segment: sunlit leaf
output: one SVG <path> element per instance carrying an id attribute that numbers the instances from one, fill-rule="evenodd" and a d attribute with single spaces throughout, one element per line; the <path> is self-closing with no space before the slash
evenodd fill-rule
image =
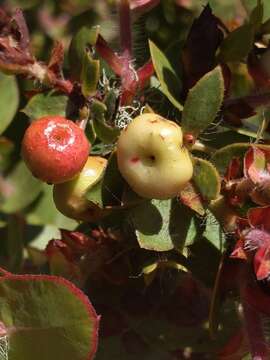
<path id="1" fill-rule="evenodd" d="M 202 159 L 196 158 L 195 160 L 193 177 L 193 181 L 196 187 L 199 191 L 202 197 L 202 199 L 208 201 L 216 199 L 219 194 L 221 184 L 220 177 L 215 167 L 208 161 Z"/>
<path id="2" fill-rule="evenodd" d="M 183 106 L 180 102 L 180 97 L 182 86 L 181 82 L 169 61 L 159 48 L 151 41 L 149 41 L 151 56 L 152 60 L 156 73 L 161 85 L 161 89 L 164 94 L 177 109 L 181 111 L 183 110 Z"/>
<path id="3" fill-rule="evenodd" d="M 49 92 L 51 93 L 46 93 L 38 94 L 32 97 L 29 101 L 26 106 L 22 111 L 32 120 L 37 119 L 41 117 L 49 115 L 53 115 L 66 116 L 66 112 L 68 100 L 68 96 L 60 94 L 53 92 Z"/>
<path id="4" fill-rule="evenodd" d="M 215 119 L 223 101 L 224 91 L 224 83 L 221 68 L 217 66 L 215 69 L 208 73 L 199 80 L 189 92 L 184 107 L 182 118 L 182 125 L 184 133 L 190 133 L 197 136 L 211 124 Z"/>

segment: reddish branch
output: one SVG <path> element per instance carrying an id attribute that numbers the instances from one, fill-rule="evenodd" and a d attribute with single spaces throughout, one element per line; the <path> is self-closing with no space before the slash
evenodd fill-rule
<path id="1" fill-rule="evenodd" d="M 45 64 L 36 60 L 30 49 L 30 39 L 28 29 L 22 11 L 17 9 L 14 15 L 10 16 L 0 9 L 0 69 L 5 72 L 11 74 L 20 74 L 37 80 L 46 86 L 55 88 L 68 94 L 72 91 L 73 87 L 72 83 L 70 81 L 63 79 L 61 72 L 64 51 L 62 46 L 60 43 L 56 43 L 55 47 L 53 48 L 51 58 L 48 65 Z"/>

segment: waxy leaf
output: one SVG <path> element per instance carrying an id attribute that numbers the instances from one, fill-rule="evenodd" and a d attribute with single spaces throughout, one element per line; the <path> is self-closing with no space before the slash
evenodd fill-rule
<path id="1" fill-rule="evenodd" d="M 224 84 L 222 72 L 220 67 L 216 67 L 216 68 L 202 77 L 189 92 L 185 103 L 182 118 L 182 128 L 185 133 L 190 133 L 195 136 L 197 136 L 211 124 L 215 119 L 223 101 L 224 91 Z"/>
<path id="2" fill-rule="evenodd" d="M 34 201 L 40 193 L 42 189 L 42 184 L 38 179 L 34 178 L 23 162 L 19 162 L 14 169 L 5 180 L 6 191 L 3 195 L 3 199 L 0 204 L 1 211 L 8 213 L 13 213 L 23 209 Z"/>
<path id="3" fill-rule="evenodd" d="M 6 335 L 7 345 L 7 358 L 11 360 L 25 359 L 30 360 L 49 360 L 53 359 L 66 360 L 93 360 L 97 345 L 97 337 L 99 318 L 88 299 L 81 291 L 68 281 L 58 277 L 37 275 L 6 275 L 0 278 L 0 307 L 1 335 Z"/>
<path id="4" fill-rule="evenodd" d="M 196 158 L 195 160 L 193 178 L 192 178 L 196 188 L 198 189 L 201 195 L 203 200 L 208 201 L 216 199 L 220 192 L 221 181 L 218 173 L 215 167 L 208 161 L 202 159 Z"/>
<path id="5" fill-rule="evenodd" d="M 26 106 L 22 111 L 31 119 L 29 120 L 34 120 L 44 116 L 51 115 L 56 115 L 66 117 L 66 111 L 68 100 L 68 96 L 64 95 L 53 92 L 48 93 L 44 93 L 35 95 L 31 98 Z"/>
<path id="6" fill-rule="evenodd" d="M 0 100 L 1 117 L 0 126 L 0 136 L 4 132 L 9 125 L 13 119 L 17 111 L 19 103 L 19 93 L 17 83 L 15 77 L 13 76 L 4 75 L 3 73 L 0 73 L 0 95 L 1 93 Z"/>
<path id="7" fill-rule="evenodd" d="M 218 250 L 222 252 L 224 249 L 224 247 L 226 239 L 225 233 L 224 233 L 222 228 L 218 221 L 212 213 L 211 213 L 208 209 L 206 218 L 205 229 L 203 235 L 204 237 L 208 239 L 211 244 L 215 246 Z"/>
<path id="8" fill-rule="evenodd" d="M 169 61 L 159 48 L 151 41 L 149 41 L 149 44 L 152 61 L 158 78 L 160 82 L 161 89 L 164 94 L 169 100 L 179 111 L 183 110 L 183 105 L 179 102 L 182 88 L 181 82 Z"/>
<path id="9" fill-rule="evenodd" d="M 100 74 L 100 61 L 98 60 L 94 60 L 91 55 L 89 51 L 86 51 L 85 54 L 83 61 L 81 76 L 82 90 L 83 95 L 86 97 L 93 96 L 96 92 Z"/>
<path id="10" fill-rule="evenodd" d="M 219 57 L 222 61 L 226 62 L 233 61 L 240 61 L 244 60 L 252 48 L 254 40 L 254 25 L 250 24 L 245 24 L 231 32 L 225 39 L 222 44 L 220 50 Z"/>
<path id="11" fill-rule="evenodd" d="M 168 251 L 174 248 L 176 248 L 181 251 L 185 244 L 191 226 L 192 214 L 187 208 L 177 202 L 175 198 L 172 200 L 153 200 L 144 202 L 143 204 L 131 209 L 129 219 L 135 230 L 140 247 L 148 250 L 161 251 Z"/>
<path id="12" fill-rule="evenodd" d="M 102 185 L 102 197 L 104 206 L 118 205 L 122 205 L 122 196 L 125 182 L 119 171 L 117 163 L 117 159 L 116 152 L 113 152 L 108 160 L 108 163 L 104 175 Z"/>
<path id="13" fill-rule="evenodd" d="M 70 68 L 72 77 L 76 80 L 80 80 L 85 56 L 85 49 L 87 48 L 91 49 L 92 46 L 94 46 L 97 40 L 99 32 L 99 26 L 90 27 L 84 26 L 75 34 L 71 42 L 68 55 L 70 64 Z"/>
<path id="14" fill-rule="evenodd" d="M 110 126 L 110 125 L 106 123 L 106 116 L 107 108 L 105 104 L 97 100 L 94 100 L 92 104 L 90 109 L 91 113 L 91 119 L 93 120 L 93 124 L 94 130 L 97 136 L 103 143 L 108 144 L 109 144 L 115 141 L 118 136 L 120 132 L 119 128 Z"/>

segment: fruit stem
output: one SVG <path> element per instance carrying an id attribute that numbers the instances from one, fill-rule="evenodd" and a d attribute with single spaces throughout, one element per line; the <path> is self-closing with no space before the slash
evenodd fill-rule
<path id="1" fill-rule="evenodd" d="M 192 150 L 203 152 L 209 154 L 213 154 L 213 152 L 217 149 L 215 149 L 212 147 L 206 145 L 202 143 L 201 143 L 198 139 L 192 147 L 191 150 L 194 151 Z"/>

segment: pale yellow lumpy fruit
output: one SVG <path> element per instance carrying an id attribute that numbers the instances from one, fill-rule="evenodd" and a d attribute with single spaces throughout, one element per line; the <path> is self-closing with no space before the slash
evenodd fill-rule
<path id="1" fill-rule="evenodd" d="M 183 134 L 180 126 L 156 114 L 148 113 L 136 117 L 121 133 L 117 145 L 117 157 L 119 170 L 124 178 L 133 190 L 142 197 L 158 199 L 167 199 L 177 196 L 186 183 L 191 179 L 193 172 L 193 165 L 188 151 L 183 145 Z"/>
<path id="2" fill-rule="evenodd" d="M 84 167 L 78 176 L 70 181 L 63 183 L 54 185 L 53 194 L 54 201 L 56 206 L 59 211 L 68 217 L 78 220 L 87 221 L 95 220 L 100 215 L 101 211 L 95 204 L 88 200 L 85 196 L 88 190 L 89 190 L 101 179 L 107 164 L 107 160 L 101 157 L 95 156 L 89 156 L 87 161 Z"/>

